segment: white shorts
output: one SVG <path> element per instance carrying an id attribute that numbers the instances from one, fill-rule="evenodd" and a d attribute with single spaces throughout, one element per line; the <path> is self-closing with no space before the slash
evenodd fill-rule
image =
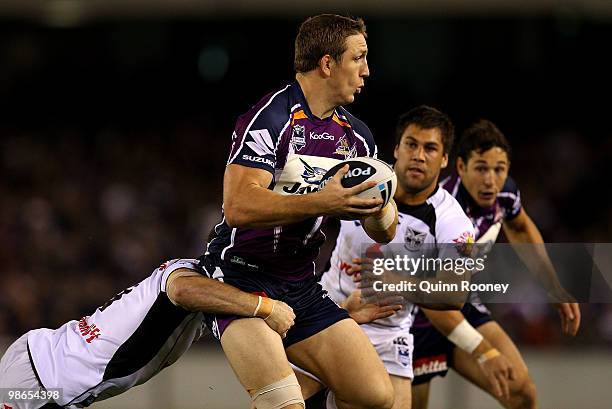
<path id="1" fill-rule="evenodd" d="M 12 390 L 21 390 L 44 391 L 44 389 L 37 379 L 31 364 L 27 349 L 27 333 L 13 343 L 6 351 L 0 361 L 0 403 L 2 408 L 21 409 L 34 409 L 39 408 L 48 403 L 53 402 L 50 400 L 11 401 L 8 394 Z"/>
<path id="2" fill-rule="evenodd" d="M 391 332 L 387 329 L 382 330 L 377 327 L 375 328 L 367 323 L 360 326 L 369 338 L 383 363 L 387 371 L 391 375 L 412 379 L 414 378 L 412 365 L 413 351 L 413 337 L 408 329 L 400 330 L 391 328 Z M 312 374 L 292 364 L 291 365 L 294 371 L 301 373 L 322 384 L 322 381 Z"/>
<path id="3" fill-rule="evenodd" d="M 364 324 L 360 326 L 371 341 L 388 372 L 391 375 L 413 379 L 413 370 L 412 366 L 413 350 L 413 337 L 409 329 L 383 328 L 369 324 Z"/>
<path id="4" fill-rule="evenodd" d="M 413 379 L 412 359 L 413 357 L 413 337 L 409 329 L 399 329 L 396 327 L 388 327 L 375 324 L 362 324 L 360 326 L 372 343 L 390 375 Z M 321 281 L 323 288 L 327 291 L 330 298 L 340 305 L 347 297 L 333 285 L 332 279 L 326 272 Z"/>

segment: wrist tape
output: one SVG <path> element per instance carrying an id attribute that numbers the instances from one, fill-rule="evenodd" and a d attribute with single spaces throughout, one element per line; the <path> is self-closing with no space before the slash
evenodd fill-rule
<path id="1" fill-rule="evenodd" d="M 275 302 L 267 297 L 258 296 L 258 303 L 256 308 L 253 313 L 253 317 L 257 317 L 265 319 L 269 318 L 273 314 Z"/>
<path id="2" fill-rule="evenodd" d="M 464 320 L 459 323 L 448 336 L 447 338 L 458 347 L 463 350 L 470 354 L 477 348 L 484 338 L 479 332 L 464 319 Z"/>
<path id="3" fill-rule="evenodd" d="M 394 201 L 391 201 L 381 210 L 379 215 L 373 215 L 369 216 L 364 219 L 364 225 L 369 229 L 379 231 L 384 231 L 388 229 L 393 223 L 397 214 L 397 210 Z"/>

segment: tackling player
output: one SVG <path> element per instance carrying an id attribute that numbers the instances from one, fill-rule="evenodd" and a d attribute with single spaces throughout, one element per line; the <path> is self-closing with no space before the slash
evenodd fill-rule
<path id="1" fill-rule="evenodd" d="M 54 330 L 43 328 L 30 331 L 21 337 L 9 347 L 0 361 L 0 403 L 4 409 L 56 409 L 62 407 L 83 407 L 122 393 L 149 380 L 164 368 L 176 362 L 201 335 L 204 313 L 234 314 L 256 318 L 278 334 L 284 334 L 293 324 L 295 315 L 290 307 L 282 302 L 243 292 L 229 285 L 201 276 L 197 260 L 175 259 L 164 263 L 143 281 L 119 293 L 89 316 L 69 322 Z M 24 388 L 45 399 L 14 401 L 8 392 Z"/>
<path id="2" fill-rule="evenodd" d="M 516 346 L 498 323 L 493 320 L 487 308 L 476 300 L 465 305 L 461 312 L 422 310 L 418 314 L 412 329 L 415 341 L 413 395 L 413 409 L 423 409 L 427 407 L 430 380 L 436 376 L 445 376 L 450 366 L 467 379 L 492 395 L 506 408 L 536 408 L 536 389 L 528 373 L 527 367 Z M 504 136 L 491 121 L 480 120 L 465 131 L 458 145 L 457 173 L 442 182 L 442 186 L 457 199 L 475 227 L 477 241 L 495 242 L 501 227 L 510 243 L 544 243 L 541 234 L 522 206 L 518 187 L 509 175 L 511 146 Z M 530 270 L 540 272 L 540 279 L 556 300 L 567 300 L 571 299 L 558 281 L 554 268 L 543 246 L 522 246 L 517 251 Z M 554 304 L 559 312 L 564 333 L 575 336 L 580 324 L 580 312 L 578 304 L 558 301 Z"/>
<path id="3" fill-rule="evenodd" d="M 284 340 L 260 320 L 240 318 L 236 316 L 218 316 L 214 326 L 230 364 L 258 409 L 287 408 L 303 408 L 304 400 L 288 359 L 322 379 L 336 394 L 342 408 L 391 408 L 393 400 L 392 386 L 385 370 L 368 339 L 346 312 L 329 299 L 316 280 L 314 262 L 324 238 L 320 229 L 327 216 L 366 220 L 368 234 L 378 241 L 388 241 L 394 236 L 397 216 L 391 203 L 381 210 L 379 199 L 360 199 L 355 195 L 373 186 L 376 182 L 366 182 L 352 188 L 343 188 L 339 180 L 349 170 L 347 165 L 320 190 L 318 186 L 327 170 L 343 160 L 360 156 L 376 157 L 377 150 L 372 134 L 365 124 L 350 114 L 343 106 L 353 102 L 355 95 L 360 93 L 369 74 L 365 26 L 362 20 L 327 14 L 309 18 L 301 26 L 295 42 L 295 81 L 266 96 L 237 121 L 224 179 L 223 219 L 218 225 L 202 259 L 204 268 L 213 276 L 244 290 L 283 300 L 297 313 L 295 323 Z M 347 373 L 360 378 L 367 388 L 354 383 Z"/>

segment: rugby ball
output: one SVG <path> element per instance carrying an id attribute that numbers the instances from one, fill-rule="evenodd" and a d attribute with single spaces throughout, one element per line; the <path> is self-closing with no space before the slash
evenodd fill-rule
<path id="1" fill-rule="evenodd" d="M 349 165 L 349 172 L 342 178 L 341 183 L 343 187 L 349 188 L 366 181 L 377 181 L 377 185 L 362 192 L 356 196 L 363 198 L 379 198 L 383 200 L 381 208 L 388 204 L 390 200 L 394 196 L 397 185 L 397 179 L 393 168 L 385 162 L 376 158 L 366 157 L 359 157 L 346 160 L 335 165 L 324 175 L 321 181 L 320 188 L 322 189 L 325 185 L 341 168 L 347 164 Z"/>

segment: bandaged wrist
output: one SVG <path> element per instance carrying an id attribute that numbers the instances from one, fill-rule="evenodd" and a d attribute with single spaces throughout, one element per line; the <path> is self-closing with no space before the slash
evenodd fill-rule
<path id="1" fill-rule="evenodd" d="M 379 214 L 369 216 L 364 219 L 364 224 L 366 228 L 373 230 L 380 231 L 384 231 L 388 229 L 393 223 L 395 219 L 397 214 L 397 210 L 395 204 L 392 199 L 380 212 Z"/>
<path id="2" fill-rule="evenodd" d="M 483 336 L 472 326 L 464 319 L 464 320 L 459 323 L 447 337 L 451 342 L 461 349 L 465 351 L 470 354 L 474 351 L 483 340 Z"/>
<path id="3" fill-rule="evenodd" d="M 501 353 L 495 348 L 493 348 L 482 354 L 477 358 L 477 363 L 482 364 L 487 361 L 491 359 L 501 355 Z"/>
<path id="4" fill-rule="evenodd" d="M 269 318 L 273 311 L 275 302 L 267 297 L 257 296 L 259 297 L 257 306 L 253 314 L 253 317 L 257 317 L 265 319 Z"/>

